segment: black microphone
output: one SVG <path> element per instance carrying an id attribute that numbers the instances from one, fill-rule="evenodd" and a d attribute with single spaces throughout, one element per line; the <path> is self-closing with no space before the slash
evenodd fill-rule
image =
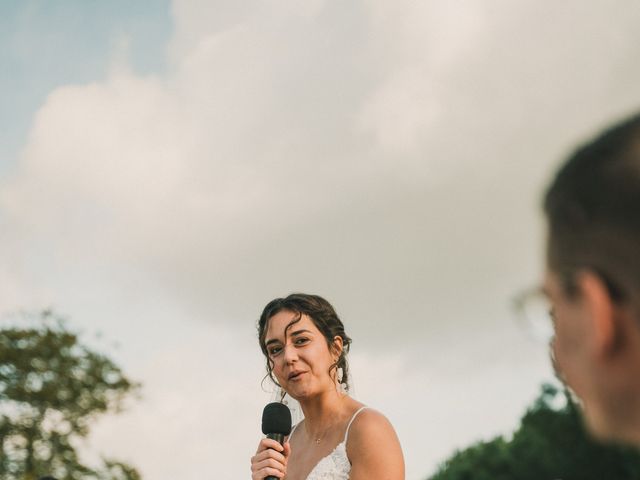
<path id="1" fill-rule="evenodd" d="M 292 427 L 292 423 L 291 412 L 287 406 L 278 402 L 273 402 L 265 406 L 262 417 L 262 431 L 266 436 L 267 438 L 276 440 L 282 445 L 284 442 L 286 436 L 290 434 Z M 267 480 L 278 480 L 278 478 L 274 476 L 269 476 L 264 479 Z"/>

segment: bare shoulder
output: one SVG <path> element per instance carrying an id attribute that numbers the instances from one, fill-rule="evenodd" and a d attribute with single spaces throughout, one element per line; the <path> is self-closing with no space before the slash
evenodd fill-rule
<path id="1" fill-rule="evenodd" d="M 399 440 L 391 423 L 383 414 L 371 408 L 367 408 L 360 412 L 353 421 L 349 433 L 347 443 L 347 455 L 352 465 L 351 479 L 355 480 L 376 478 L 394 480 L 404 479 L 404 460 Z"/>
<path id="2" fill-rule="evenodd" d="M 355 444 L 373 437 L 386 434 L 391 434 L 395 437 L 395 431 L 389 420 L 381 413 L 374 409 L 367 407 L 362 410 L 354 419 L 349 432 L 349 443 Z"/>

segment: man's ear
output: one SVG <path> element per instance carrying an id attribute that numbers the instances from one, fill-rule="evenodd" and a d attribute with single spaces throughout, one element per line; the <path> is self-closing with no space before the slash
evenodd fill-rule
<path id="1" fill-rule="evenodd" d="M 582 302 L 584 306 L 585 313 L 589 318 L 591 324 L 593 345 L 596 355 L 601 356 L 606 356 L 614 352 L 617 345 L 616 339 L 619 333 L 615 317 L 615 306 L 608 289 L 601 277 L 591 271 L 584 271 L 579 273 L 576 279 Z"/>

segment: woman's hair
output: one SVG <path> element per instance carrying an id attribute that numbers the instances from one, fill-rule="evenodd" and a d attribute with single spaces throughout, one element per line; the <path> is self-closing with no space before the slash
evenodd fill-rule
<path id="1" fill-rule="evenodd" d="M 640 290 L 640 116 L 635 116 L 602 133 L 592 141 L 578 148 L 559 171 L 545 194 L 544 209 L 549 223 L 548 252 L 548 266 L 561 276 L 568 294 L 576 294 L 575 273 L 583 268 L 590 269 L 600 276 L 607 287 L 612 298 L 617 301 L 627 300 Z"/>
<path id="2" fill-rule="evenodd" d="M 281 311 L 289 311 L 297 314 L 291 323 L 286 327 L 285 332 L 301 319 L 302 315 L 307 315 L 325 338 L 329 351 L 335 351 L 334 340 L 336 336 L 342 338 L 343 348 L 336 362 L 330 366 L 328 374 L 338 368 L 342 368 L 343 375 L 342 383 L 348 385 L 349 374 L 346 356 L 352 340 L 345 332 L 344 326 L 331 304 L 321 296 L 298 293 L 294 293 L 284 298 L 277 298 L 268 303 L 265 307 L 258 322 L 258 334 L 260 346 L 266 358 L 267 375 L 275 384 L 279 385 L 273 374 L 273 363 L 269 356 L 265 343 L 265 338 L 269 319 Z"/>

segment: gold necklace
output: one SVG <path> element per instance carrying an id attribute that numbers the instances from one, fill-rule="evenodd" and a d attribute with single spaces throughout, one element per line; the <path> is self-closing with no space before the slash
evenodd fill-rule
<path id="1" fill-rule="evenodd" d="M 319 445 L 329 431 L 335 425 L 332 425 L 326 429 L 325 430 L 320 436 L 316 436 L 312 437 L 313 440 L 316 445 Z"/>

